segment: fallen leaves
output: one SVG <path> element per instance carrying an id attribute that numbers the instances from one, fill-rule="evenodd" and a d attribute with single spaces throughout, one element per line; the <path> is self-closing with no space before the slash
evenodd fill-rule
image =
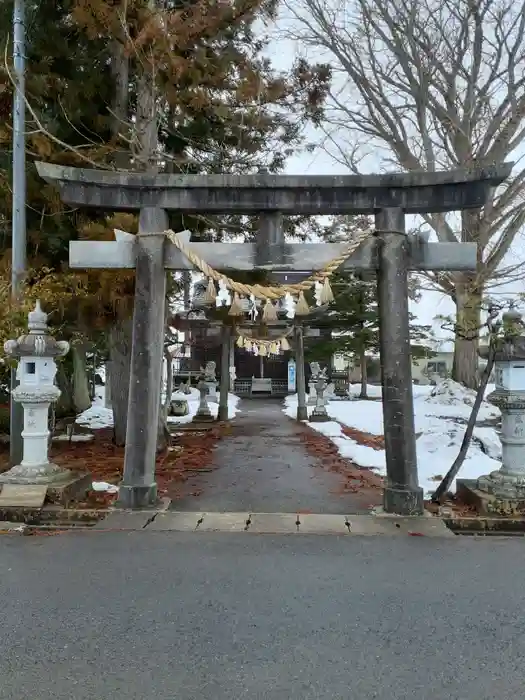
<path id="1" fill-rule="evenodd" d="M 329 438 L 305 426 L 299 434 L 309 454 L 318 459 L 323 468 L 341 475 L 344 479 L 341 485 L 340 493 L 357 493 L 365 489 L 371 489 L 376 492 L 371 494 L 371 499 L 377 506 L 381 501 L 381 491 L 383 484 L 382 478 L 371 470 L 359 467 L 349 460 L 341 457 L 336 446 Z"/>
<path id="2" fill-rule="evenodd" d="M 369 447 L 377 451 L 381 451 L 385 449 L 385 441 L 384 436 L 379 436 L 370 434 L 345 425 L 341 425 L 341 429 L 344 435 L 352 439 L 359 444 Z"/>
<path id="3" fill-rule="evenodd" d="M 159 496 L 176 494 L 178 486 L 185 483 L 191 475 L 199 472 L 210 471 L 213 450 L 217 443 L 228 430 L 227 426 L 219 424 L 206 432 L 193 433 L 187 430 L 178 434 L 174 441 L 174 449 L 168 449 L 156 458 L 156 481 Z M 121 482 L 124 460 L 124 448 L 115 446 L 112 441 L 113 433 L 112 428 L 93 430 L 94 438 L 91 442 L 58 442 L 53 444 L 50 456 L 52 461 L 71 470 L 90 473 L 93 480 L 117 485 Z M 91 491 L 85 500 L 74 505 L 81 508 L 106 509 L 115 502 L 117 495 L 105 492 Z M 8 445 L 0 456 L 0 465 L 8 460 Z M 199 495 L 198 491 L 194 489 L 192 495 Z"/>

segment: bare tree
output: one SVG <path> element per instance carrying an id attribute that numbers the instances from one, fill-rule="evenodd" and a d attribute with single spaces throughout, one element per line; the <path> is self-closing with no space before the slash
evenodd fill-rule
<path id="1" fill-rule="evenodd" d="M 288 10 L 292 20 L 285 32 L 318 61 L 323 54 L 332 71 L 332 89 L 326 112 L 324 147 L 344 166 L 355 173 L 372 154 L 390 168 L 412 171 L 486 166 L 521 156 L 520 149 L 525 140 L 525 2 L 512 0 L 288 0 Z M 478 265 L 475 273 L 439 273 L 428 276 L 434 288 L 448 294 L 456 304 L 456 334 L 453 378 L 473 388 L 477 383 L 477 351 L 481 301 L 487 286 L 500 284 L 519 270 L 520 261 L 512 260 L 511 245 L 525 222 L 524 190 L 525 168 L 516 166 L 512 178 L 494 193 L 494 199 L 482 211 L 464 212 L 459 216 L 429 215 L 424 219 L 441 241 L 476 242 Z"/>

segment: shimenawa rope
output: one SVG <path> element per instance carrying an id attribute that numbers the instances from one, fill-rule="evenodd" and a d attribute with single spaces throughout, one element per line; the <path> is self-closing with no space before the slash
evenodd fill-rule
<path id="1" fill-rule="evenodd" d="M 273 320 L 277 317 L 271 301 L 279 300 L 288 295 L 299 296 L 295 310 L 296 315 L 306 315 L 309 311 L 308 305 L 304 297 L 304 292 L 312 287 L 317 283 L 324 283 L 320 292 L 320 302 L 325 304 L 333 301 L 333 295 L 328 278 L 373 234 L 373 230 L 369 229 L 358 233 L 352 241 L 339 256 L 331 260 L 325 267 L 311 275 L 300 283 L 269 286 L 257 284 L 246 284 L 232 279 L 214 269 L 204 260 L 184 244 L 181 238 L 171 230 L 165 231 L 166 237 L 187 257 L 189 261 L 209 279 L 206 295 L 211 302 L 216 298 L 215 282 L 233 292 L 234 296 L 230 311 L 230 315 L 242 315 L 243 311 L 240 305 L 240 296 L 252 297 L 266 301 L 263 311 L 263 319 L 268 320 Z"/>

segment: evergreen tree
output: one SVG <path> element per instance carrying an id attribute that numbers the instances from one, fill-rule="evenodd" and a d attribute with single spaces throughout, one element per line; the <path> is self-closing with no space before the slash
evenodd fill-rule
<path id="1" fill-rule="evenodd" d="M 125 3 L 112 0 L 27 0 L 28 190 L 28 255 L 30 267 L 48 266 L 58 272 L 67 268 L 68 242 L 78 237 L 110 239 L 114 227 L 136 231 L 136 218 L 125 215 L 106 217 L 100 212 L 72 210 L 61 203 L 57 193 L 38 178 L 31 161 L 40 160 L 86 167 L 104 167 L 139 170 L 154 167 L 157 171 L 191 173 L 232 172 L 275 172 L 298 144 L 304 119 L 319 120 L 328 77 L 323 69 L 312 72 L 300 61 L 291 75 L 277 74 L 263 54 L 265 43 L 254 32 L 256 22 L 274 17 L 276 2 L 267 0 L 233 0 L 227 3 L 211 0 L 129 0 Z M 109 330 L 113 366 L 119 369 L 115 384 L 123 388 L 119 401 L 113 392 L 117 444 L 123 443 L 127 409 L 126 374 L 129 370 L 130 346 L 129 321 L 134 289 L 133 275 L 123 272 L 92 271 L 76 275 L 84 291 L 81 302 L 65 304 L 64 315 L 71 321 L 70 330 L 89 339 L 93 333 Z M 12 84 L 7 69 L 0 69 L 0 224 L 4 230 L 4 264 L 9 258 L 11 199 L 10 184 Z M 173 229 L 190 228 L 198 238 L 235 233 L 249 222 L 233 218 L 209 219 L 173 216 L 170 224 Z M 10 56 L 9 39 L 13 2 L 4 2 L 0 9 L 0 38 Z M 157 148 L 143 148 L 149 139 Z"/>
<path id="2" fill-rule="evenodd" d="M 334 293 L 334 300 L 328 307 L 319 325 L 331 332 L 326 340 L 317 341 L 308 348 L 308 356 L 312 359 L 319 359 L 336 354 L 342 355 L 354 366 L 359 366 L 361 373 L 361 396 L 366 399 L 367 373 L 367 356 L 379 353 L 379 319 L 375 278 L 350 272 L 337 272 L 332 277 L 332 285 Z M 424 357 L 430 352 L 422 343 L 430 337 L 431 331 L 430 326 L 417 325 L 414 314 L 410 314 L 411 353 L 413 358 Z"/>

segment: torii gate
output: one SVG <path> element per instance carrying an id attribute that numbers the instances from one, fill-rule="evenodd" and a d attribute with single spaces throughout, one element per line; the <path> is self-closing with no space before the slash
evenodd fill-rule
<path id="1" fill-rule="evenodd" d="M 57 186 L 66 204 L 112 211 L 139 211 L 139 233 L 132 242 L 70 242 L 70 267 L 75 268 L 136 268 L 136 282 L 128 417 L 124 471 L 117 505 L 124 508 L 146 507 L 156 502 L 155 460 L 166 283 L 165 269 L 183 270 L 192 268 L 188 260 L 162 233 L 169 228 L 167 212 L 233 214 L 258 214 L 261 218 L 261 233 L 256 244 L 191 243 L 196 253 L 216 269 L 248 270 L 263 266 L 272 270 L 312 272 L 341 254 L 346 244 L 285 244 L 281 223 L 282 214 L 324 215 L 337 214 L 366 214 L 375 216 L 376 238 L 368 241 L 342 266 L 346 269 L 377 270 L 384 425 L 387 475 L 384 499 L 384 511 L 406 515 L 423 513 L 423 492 L 418 483 L 412 388 L 407 278 L 409 270 L 472 271 L 476 269 L 476 245 L 472 243 L 430 243 L 421 238 L 406 236 L 404 215 L 454 211 L 482 207 L 492 195 L 493 189 L 511 173 L 512 164 L 465 170 L 357 176 L 219 175 L 176 175 L 99 171 L 37 163 L 38 172 L 46 181 Z"/>

